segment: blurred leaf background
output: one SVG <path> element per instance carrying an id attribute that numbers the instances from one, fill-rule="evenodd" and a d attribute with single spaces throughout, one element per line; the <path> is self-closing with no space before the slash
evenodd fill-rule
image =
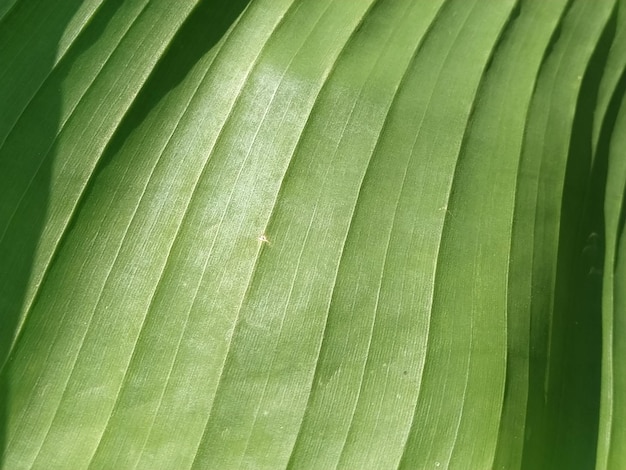
<path id="1" fill-rule="evenodd" d="M 626 1 L 620 0 L 182 0 L 1 0 L 0 7 L 0 457 L 5 469 L 232 469 L 626 469 L 626 215 Z"/>

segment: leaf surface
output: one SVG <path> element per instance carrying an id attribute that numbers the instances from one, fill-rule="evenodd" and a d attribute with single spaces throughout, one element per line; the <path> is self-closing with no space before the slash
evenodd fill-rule
<path id="1" fill-rule="evenodd" d="M 19 0 L 0 3 L 0 124 L 0 300 L 1 428 L 4 468 L 378 468 L 523 468 L 621 468 L 621 334 L 624 312 L 623 285 L 624 105 L 624 1 L 343 0 L 164 1 L 115 0 L 51 2 Z M 600 285 L 602 234 L 606 240 L 604 284 Z"/>

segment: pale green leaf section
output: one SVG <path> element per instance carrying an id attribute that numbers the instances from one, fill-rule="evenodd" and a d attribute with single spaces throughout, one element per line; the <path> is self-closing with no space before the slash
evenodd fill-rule
<path id="1" fill-rule="evenodd" d="M 410 72 L 406 68 L 414 61 L 435 16 L 441 13 L 441 5 L 434 2 L 422 6 L 412 2 L 399 2 L 393 5 L 378 4 L 359 32 L 347 46 L 343 56 L 319 100 L 312 131 L 305 134 L 300 149 L 302 153 L 311 152 L 316 144 L 315 129 L 324 129 L 329 111 L 344 123 L 330 143 L 337 157 L 360 163 L 360 174 L 357 173 L 351 202 L 340 216 L 344 221 L 346 242 L 335 257 L 341 262 L 334 285 L 327 285 L 333 290 L 331 303 L 322 313 L 329 309 L 327 318 L 320 318 L 326 324 L 313 334 L 324 334 L 320 352 L 314 351 L 312 366 L 318 362 L 307 407 L 297 440 L 290 456 L 290 467 L 301 468 L 320 466 L 331 468 L 336 467 L 347 438 L 365 367 L 373 320 L 378 300 L 386 249 L 388 245 L 392 213 L 385 210 L 397 204 L 397 187 L 390 192 L 404 172 L 403 167 L 381 162 L 381 149 L 376 147 L 380 139 L 394 140 L 394 136 L 383 137 L 392 127 L 392 119 L 397 119 L 399 93 L 403 94 Z M 377 194 L 371 190 L 372 174 L 380 178 L 385 188 Z M 363 219 L 360 207 L 371 207 L 372 220 Z M 406 161 L 406 151 L 394 158 Z M 388 178 L 390 169 L 397 178 Z M 354 92 L 346 95 L 346 88 L 352 88 Z M 415 383 L 407 378 L 407 384 Z"/>
<path id="2" fill-rule="evenodd" d="M 626 306 L 626 239 L 623 228 L 626 176 L 624 0 L 177 0 L 6 0 L 0 3 L 0 386 L 0 462 L 5 469 L 462 469 L 620 469 L 626 464 L 624 343 Z M 602 317 L 599 310 L 602 222 L 606 240 Z"/>
<path id="3" fill-rule="evenodd" d="M 55 251 L 98 160 L 113 133 L 167 44 L 196 1 L 188 0 L 174 4 L 148 1 L 107 2 L 74 43 L 75 54 L 69 52 L 39 87 L 33 97 L 25 99 L 27 106 L 9 103 L 9 109 L 18 109 L 18 119 L 1 125 L 8 130 L 0 151 L 0 174 L 3 198 L 0 208 L 0 252 L 7 266 L 20 266 L 22 270 L 29 269 L 19 259 L 25 248 L 35 251 L 28 283 L 14 337 L 18 333 Z M 15 281 L 25 276 L 12 269 L 2 269 L 0 276 L 0 303 L 2 310 L 15 308 Z M 33 220 L 19 214 L 31 214 L 41 219 L 42 233 L 34 248 L 27 245 L 36 241 L 27 239 Z M 2 31 L 19 32 L 22 25 L 21 16 L 16 15 L 15 24 L 4 24 Z M 19 63 L 28 64 L 40 55 L 35 43 L 33 57 L 27 57 Z M 42 118 L 42 111 L 47 109 L 49 113 Z M 41 213 L 44 203 L 47 207 L 45 214 Z M 1 358 L 3 365 L 6 358 L 6 352 Z M 128 71 L 121 76 L 120 70 Z"/>

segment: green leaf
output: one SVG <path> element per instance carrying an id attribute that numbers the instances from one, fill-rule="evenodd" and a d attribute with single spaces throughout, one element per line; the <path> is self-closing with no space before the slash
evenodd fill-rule
<path id="1" fill-rule="evenodd" d="M 101 0 L 65 1 L 13 0 L 0 3 L 0 310 L 0 444 L 3 468 L 192 468 L 621 469 L 624 463 L 621 346 L 626 268 L 623 211 L 626 176 L 624 169 L 626 1 L 316 0 Z"/>
<path id="2" fill-rule="evenodd" d="M 626 409 L 623 403 L 624 378 L 621 372 L 623 368 L 624 335 L 626 308 L 623 286 L 626 274 L 626 261 L 625 257 L 626 239 L 624 232 L 624 194 L 626 194 L 626 169 L 624 156 L 626 134 L 618 131 L 626 126 L 626 103 L 624 99 L 626 87 L 626 75 L 623 75 L 612 99 L 612 109 L 609 109 L 609 125 L 614 127 L 608 142 L 608 166 L 605 203 L 606 237 L 606 248 L 603 292 L 604 328 L 603 381 L 603 405 L 601 417 L 601 437 L 599 451 L 599 461 L 608 468 L 618 468 L 626 462 L 626 450 L 624 446 L 624 427 L 620 424 L 624 422 Z"/>

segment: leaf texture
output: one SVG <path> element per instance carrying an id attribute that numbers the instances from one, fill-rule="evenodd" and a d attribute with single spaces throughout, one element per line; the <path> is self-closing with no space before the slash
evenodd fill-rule
<path id="1" fill-rule="evenodd" d="M 624 1 L 458 0 L 237 0 L 98 0 L 51 2 L 19 0 L 0 3 L 0 160 L 0 365 L 2 468 L 437 469 L 619 469 L 623 466 L 622 342 L 626 239 L 623 234 L 625 108 Z"/>

